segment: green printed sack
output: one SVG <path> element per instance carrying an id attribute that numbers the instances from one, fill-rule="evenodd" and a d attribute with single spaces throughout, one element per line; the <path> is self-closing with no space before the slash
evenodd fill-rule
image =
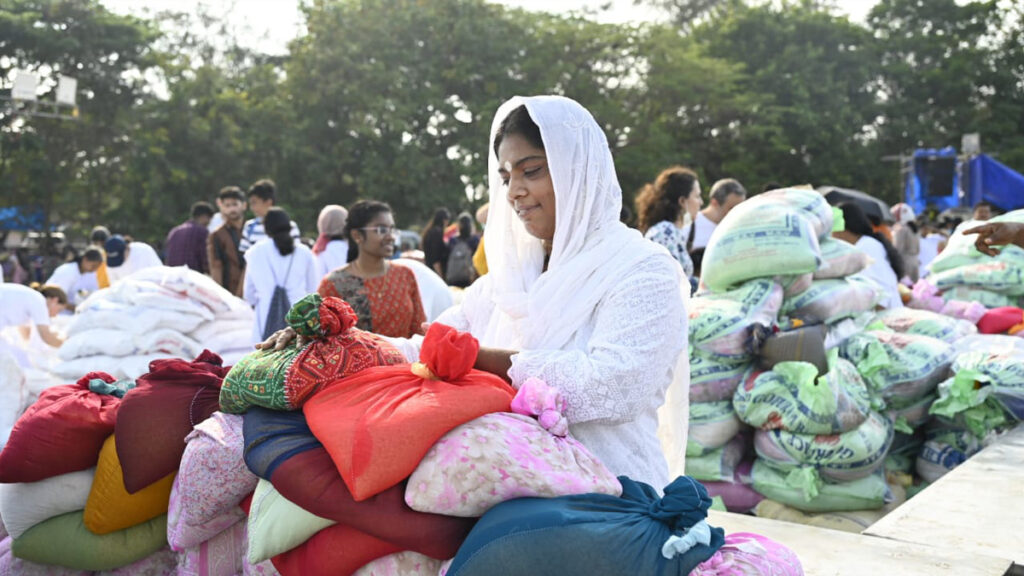
<path id="1" fill-rule="evenodd" d="M 740 432 L 742 426 L 733 409 L 731 401 L 726 401 L 690 404 L 689 411 L 689 425 L 686 454 L 687 457 L 703 456 L 723 447 Z"/>
<path id="2" fill-rule="evenodd" d="M 871 409 L 871 400 L 866 386 L 854 366 L 838 356 L 838 349 L 829 353 L 829 372 L 820 378 L 816 366 L 803 362 L 781 362 L 769 371 L 757 375 L 751 374 L 737 390 L 733 398 L 733 406 L 740 420 L 756 428 L 768 430 L 777 429 L 800 434 L 830 435 L 846 432 L 857 428 L 867 419 Z"/>
<path id="3" fill-rule="evenodd" d="M 838 435 L 819 435 L 797 434 L 780 430 L 756 430 L 754 444 L 758 457 L 780 470 L 794 473 L 791 482 L 800 477 L 803 487 L 811 493 L 814 485 L 819 483 L 819 476 L 838 482 L 845 482 L 865 477 L 881 467 L 893 438 L 894 428 L 887 418 L 873 411 L 866 421 L 855 429 Z"/>
<path id="4" fill-rule="evenodd" d="M 782 287 L 771 280 L 753 280 L 732 291 L 703 295 L 691 299 L 688 305 L 689 317 L 689 343 L 697 350 L 723 361 L 743 361 L 751 359 L 758 349 L 758 343 L 769 333 L 768 329 L 775 325 L 783 297 Z"/>
<path id="5" fill-rule="evenodd" d="M 870 259 L 866 253 L 855 246 L 841 239 L 828 237 L 820 242 L 820 247 L 823 263 L 822 267 L 814 273 L 814 279 L 833 279 L 844 278 L 858 273 L 869 267 Z"/>
<path id="6" fill-rule="evenodd" d="M 954 344 L 960 339 L 977 334 L 977 328 L 971 322 L 930 311 L 904 307 L 882 310 L 875 314 L 872 324 L 878 323 L 886 329 L 896 332 L 925 336 L 941 340 L 949 344 Z"/>
<path id="7" fill-rule="evenodd" d="M 952 365 L 952 369 L 958 376 L 963 373 L 973 373 L 975 381 L 988 386 L 990 393 L 1012 419 L 1019 421 L 1024 420 L 1024 354 L 990 351 L 988 352 L 971 352 L 959 355 Z"/>
<path id="8" fill-rule="evenodd" d="M 1024 295 L 1024 267 L 1019 266 L 1005 261 L 991 260 L 956 268 L 933 274 L 929 279 L 940 291 L 948 290 L 958 287 L 965 287 L 996 292 L 1013 296 L 1019 296 Z"/>
<path id="9" fill-rule="evenodd" d="M 689 397 L 691 404 L 726 401 L 730 400 L 750 366 L 749 362 L 736 363 L 723 361 L 714 357 L 710 357 L 695 351 L 691 347 L 690 362 L 690 384 Z"/>
<path id="10" fill-rule="evenodd" d="M 819 239 L 832 231 L 832 211 L 822 196 L 813 190 L 779 189 L 755 196 L 738 205 L 718 225 L 709 240 L 703 260 L 701 284 L 716 292 L 725 291 L 751 279 L 814 273 L 821 265 Z"/>
<path id="11" fill-rule="evenodd" d="M 934 274 L 984 261 L 990 261 L 990 257 L 979 252 L 975 247 L 976 235 L 963 235 L 964 231 L 980 225 L 984 222 L 968 221 L 960 224 L 948 240 L 945 248 L 931 263 L 930 270 Z M 1024 250 L 1013 245 L 1009 245 L 1002 248 L 996 259 L 1002 261 L 1019 264 L 1024 267 Z M 992 218 L 987 222 L 1013 222 L 1024 223 L 1024 210 L 1017 210 Z"/>
<path id="12" fill-rule="evenodd" d="M 869 387 L 887 401 L 919 399 L 933 391 L 938 384 L 948 376 L 949 368 L 954 356 L 954 348 L 945 342 L 925 336 L 878 330 L 870 330 L 849 337 L 840 347 L 840 354 L 855 365 Z"/>
<path id="13" fill-rule="evenodd" d="M 685 464 L 685 474 L 698 480 L 708 482 L 733 482 L 736 468 L 746 455 L 750 440 L 749 435 L 740 433 L 724 446 L 705 455 L 687 458 Z"/>
<path id="14" fill-rule="evenodd" d="M 914 430 L 926 423 L 930 418 L 930 408 L 937 398 L 937 394 L 930 394 L 918 399 L 891 399 L 887 404 L 885 413 L 894 424 L 895 430 L 909 435 Z"/>
<path id="15" fill-rule="evenodd" d="M 976 302 L 987 308 L 996 308 L 1010 306 L 1016 307 L 1022 302 L 1019 297 L 992 291 L 980 288 L 975 288 L 962 286 L 958 286 L 947 290 L 941 293 L 943 300 L 947 302 L 955 300 L 967 302 Z"/>
<path id="16" fill-rule="evenodd" d="M 878 285 L 864 276 L 855 275 L 847 278 L 826 280 L 816 280 L 809 289 L 791 298 L 784 300 L 780 315 L 792 319 L 797 319 L 807 324 L 833 324 L 843 319 L 856 316 L 874 308 L 882 298 Z"/>
<path id="17" fill-rule="evenodd" d="M 787 473 L 778 470 L 760 460 L 755 460 L 752 470 L 753 489 L 766 497 L 806 512 L 822 512 L 868 510 L 883 507 L 892 496 L 883 474 L 879 472 L 850 482 L 836 483 L 819 482 L 809 494 L 799 482 L 790 482 Z"/>

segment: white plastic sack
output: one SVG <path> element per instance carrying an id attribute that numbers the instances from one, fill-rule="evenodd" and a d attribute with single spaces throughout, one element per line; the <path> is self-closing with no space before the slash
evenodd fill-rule
<path id="1" fill-rule="evenodd" d="M 754 196 L 731 210 L 712 234 L 705 252 L 701 283 L 714 291 L 725 291 L 750 279 L 813 273 L 821 266 L 819 239 L 832 230 L 832 210 L 821 195 L 812 190 L 781 189 Z"/>
<path id="2" fill-rule="evenodd" d="M 36 482 L 9 484 L 0 484 L 0 511 L 7 531 L 16 539 L 30 528 L 43 521 L 67 513 L 84 509 L 92 484 L 96 468 L 59 475 Z"/>
<path id="3" fill-rule="evenodd" d="M 73 336 L 67 339 L 58 352 L 59 357 L 65 361 L 91 356 L 102 355 L 117 357 L 132 355 L 136 350 L 134 334 L 127 330 L 119 329 L 101 328 L 78 332 Z"/>
<path id="4" fill-rule="evenodd" d="M 847 278 L 815 281 L 808 290 L 784 301 L 780 314 L 791 319 L 797 319 L 807 324 L 817 324 L 821 323 L 832 324 L 846 318 L 852 317 L 873 309 L 882 298 L 878 285 L 871 280 L 860 275 L 855 275 Z"/>
<path id="5" fill-rule="evenodd" d="M 852 244 L 840 239 L 829 237 L 821 241 L 820 246 L 823 263 L 822 267 L 812 275 L 817 279 L 829 279 L 844 278 L 859 273 L 869 266 L 871 260 L 867 254 Z"/>
<path id="6" fill-rule="evenodd" d="M 690 404 L 689 413 L 689 429 L 686 452 L 686 456 L 703 456 L 724 446 L 741 431 L 742 424 L 734 412 L 731 401 L 714 402 Z"/>
<path id="7" fill-rule="evenodd" d="M 781 286 L 770 280 L 752 280 L 731 291 L 699 296 L 691 299 L 688 306 L 689 322 L 689 344 L 714 358 L 724 361 L 739 361 L 748 360 L 757 352 L 757 334 L 775 325 L 783 297 Z"/>

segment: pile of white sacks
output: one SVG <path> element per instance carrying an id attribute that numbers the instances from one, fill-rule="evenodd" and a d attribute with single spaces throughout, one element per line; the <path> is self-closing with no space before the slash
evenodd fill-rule
<path id="1" fill-rule="evenodd" d="M 220 355 L 228 366 L 250 351 L 254 315 L 250 306 L 224 289 L 210 278 L 185 267 L 152 267 L 135 273 L 109 288 L 97 291 L 79 305 L 67 331 L 68 339 L 59 351 L 60 362 L 51 369 L 63 381 L 74 381 L 92 371 L 103 371 L 119 378 L 136 378 L 148 372 L 151 360 L 166 358 L 194 358 L 206 348 Z"/>

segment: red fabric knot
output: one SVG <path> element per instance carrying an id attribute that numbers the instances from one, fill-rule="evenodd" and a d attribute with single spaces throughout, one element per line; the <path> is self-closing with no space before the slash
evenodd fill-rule
<path id="1" fill-rule="evenodd" d="M 78 380 L 75 384 L 76 386 L 85 390 L 89 390 L 89 382 L 95 379 L 99 379 L 109 383 L 115 383 L 116 378 L 105 372 L 90 372 Z"/>
<path id="2" fill-rule="evenodd" d="M 328 337 L 340 335 L 347 332 L 357 324 L 358 318 L 352 307 L 343 299 L 335 297 L 326 297 L 320 304 L 319 308 L 321 337 Z"/>
<path id="3" fill-rule="evenodd" d="M 479 350 L 479 341 L 469 333 L 461 333 L 452 327 L 437 323 L 432 323 L 426 334 L 420 351 L 420 362 L 427 366 L 431 372 L 443 381 L 453 381 L 461 379 L 468 374 L 475 364 Z"/>

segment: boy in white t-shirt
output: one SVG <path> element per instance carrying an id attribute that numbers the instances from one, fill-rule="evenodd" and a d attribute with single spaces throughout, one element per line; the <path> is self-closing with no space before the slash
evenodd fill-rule
<path id="1" fill-rule="evenodd" d="M 51 346 L 60 347 L 64 341 L 50 328 L 50 318 L 55 316 L 67 305 L 67 296 L 60 287 L 48 285 L 42 287 L 38 290 L 19 284 L 7 283 L 0 285 L 0 329 L 15 325 L 20 328 L 25 339 L 30 338 L 30 330 L 34 325 L 43 341 Z"/>
<path id="2" fill-rule="evenodd" d="M 106 257 L 107 272 L 111 285 L 137 271 L 145 268 L 164 265 L 155 250 L 147 244 L 140 242 L 127 243 L 121 235 L 114 235 L 107 239 L 104 245 Z"/>

